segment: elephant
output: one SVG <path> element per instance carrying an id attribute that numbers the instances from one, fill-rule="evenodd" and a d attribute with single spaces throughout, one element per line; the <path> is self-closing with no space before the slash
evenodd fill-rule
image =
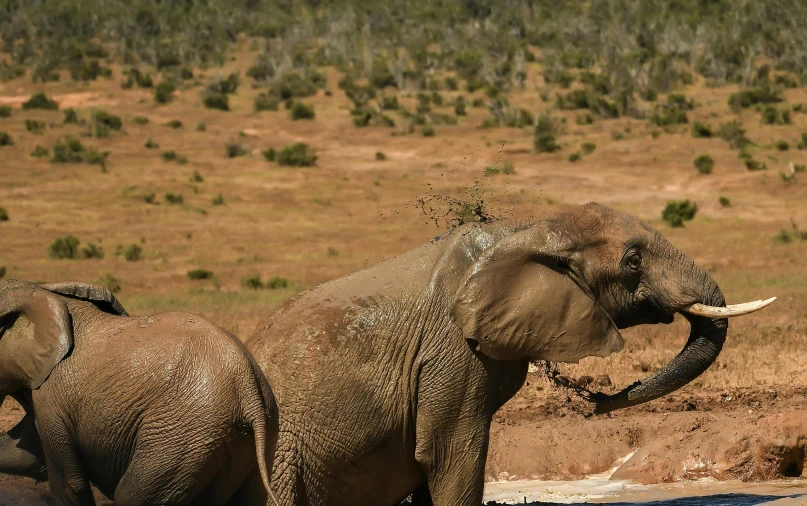
<path id="1" fill-rule="evenodd" d="M 277 441 L 278 412 L 272 389 L 241 340 L 199 316 L 178 311 L 132 318 L 106 288 L 79 282 L 38 284 L 10 279 L 0 285 L 0 396 L 12 395 L 27 412 L 19 424 L 0 439 L 0 471 L 48 480 L 50 491 L 62 504 L 95 505 L 90 482 L 117 505 L 188 504 L 223 505 L 229 502 L 256 465 L 266 487 L 270 487 L 268 466 Z"/>
<path id="2" fill-rule="evenodd" d="M 635 216 L 595 203 L 547 210 L 528 220 L 513 219 L 463 224 L 406 253 L 357 272 L 313 287 L 285 302 L 258 326 L 245 343 L 272 384 L 280 412 L 278 441 L 273 464 L 272 488 L 281 504 L 301 506 L 394 505 L 411 495 L 413 505 L 479 506 L 483 500 L 484 472 L 492 415 L 524 385 L 530 361 L 576 362 L 587 356 L 605 357 L 623 348 L 622 329 L 641 324 L 669 324 L 678 312 L 690 322 L 691 333 L 681 352 L 659 372 L 612 395 L 597 393 L 590 398 L 596 414 L 637 405 L 673 392 L 701 374 L 717 357 L 727 336 L 727 318 L 759 309 L 769 302 L 726 307 L 723 294 L 709 274 Z M 258 504 L 264 497 L 254 470 L 243 495 Z"/>

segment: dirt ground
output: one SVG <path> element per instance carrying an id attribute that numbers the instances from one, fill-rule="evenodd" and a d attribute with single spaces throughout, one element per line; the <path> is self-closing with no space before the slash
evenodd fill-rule
<path id="1" fill-rule="evenodd" d="M 286 111 L 253 113 L 252 101 L 257 92 L 244 80 L 227 113 L 201 107 L 202 85 L 220 71 L 208 70 L 197 87 L 181 91 L 170 105 L 154 106 L 148 90 L 122 90 L 116 80 L 79 85 L 69 81 L 32 85 L 27 78 L 0 84 L 0 102 L 12 105 L 11 118 L 0 118 L 0 130 L 10 133 L 15 144 L 0 148 L 0 203 L 10 218 L 0 223 L 0 267 L 6 267 L 6 277 L 42 281 L 75 279 L 120 284 L 119 298 L 132 315 L 178 309 L 200 313 L 245 338 L 274 307 L 296 292 L 399 254 L 442 232 L 445 224 L 429 220 L 445 211 L 439 200 L 430 200 L 425 215 L 417 200 L 432 193 L 485 202 L 489 211 L 500 216 L 527 216 L 537 208 L 597 201 L 633 213 L 657 228 L 675 245 L 710 271 L 730 303 L 778 296 L 778 302 L 761 312 L 731 321 L 727 343 L 717 362 L 700 378 L 672 396 L 605 417 L 585 418 L 569 408 L 564 389 L 554 387 L 537 371 L 525 387 L 495 418 L 487 472 L 488 480 L 538 477 L 564 479 L 607 470 L 615 460 L 637 450 L 617 473 L 645 483 L 692 479 L 703 476 L 759 480 L 802 475 L 807 447 L 807 374 L 807 240 L 777 241 L 779 231 L 807 230 L 807 172 L 786 183 L 780 176 L 790 163 L 807 164 L 807 152 L 794 147 L 807 127 L 807 115 L 794 112 L 791 125 L 763 125 L 757 111 L 730 112 L 726 99 L 737 87 L 707 88 L 700 82 L 682 91 L 699 103 L 689 117 L 716 126 L 735 119 L 745 125 L 755 159 L 764 160 L 769 169 L 751 173 L 723 139 L 691 137 L 687 125 L 652 137 L 656 127 L 641 119 L 598 120 L 592 125 L 575 125 L 575 111 L 554 111 L 568 120 L 561 153 L 533 154 L 531 129 L 477 127 L 490 113 L 475 107 L 454 126 L 437 126 L 434 138 L 404 133 L 402 128 L 354 128 L 335 70 L 329 70 L 330 97 L 323 93 L 305 101 L 316 108 L 314 121 L 291 121 Z M 613 391 L 654 372 L 679 351 L 688 333 L 681 319 L 671 325 L 628 329 L 624 351 L 607 359 L 591 358 L 560 368 L 568 378 L 593 377 L 591 388 Z M 23 111 L 19 105 L 35 91 L 44 91 L 86 119 L 95 108 L 121 115 L 125 128 L 105 139 L 79 137 L 85 127 L 61 124 L 61 111 Z M 29 156 L 38 144 L 48 148 L 65 135 L 78 136 L 85 145 L 110 152 L 107 173 L 95 165 L 54 163 Z M 259 151 L 303 141 L 318 149 L 317 167 L 293 169 L 265 161 Z M 56 260 L 48 257 L 48 246 L 58 237 L 69 235 L 104 248 L 104 259 Z M 670 228 L 659 219 L 662 207 L 671 199 L 691 199 L 698 204 L 698 215 L 683 228 Z M 510 103 L 538 112 L 553 107 L 539 98 L 540 68 L 530 63 L 527 88 L 510 94 Z M 240 280 L 254 275 L 289 279 L 288 288 L 250 290 Z M 716 160 L 712 175 L 700 175 L 693 167 L 693 159 L 704 152 Z M 246 69 L 254 56 L 246 46 L 222 72 Z M 19 415 L 9 401 L 0 410 L 0 430 L 6 430 Z M 130 262 L 113 252 L 135 243 L 143 247 L 140 259 Z M 573 164 L 567 157 L 585 142 L 596 143 L 596 150 Z M 516 174 L 485 175 L 484 167 L 511 161 Z M 803 89 L 785 90 L 786 106 L 807 102 Z M 26 131 L 23 119 L 38 119 L 48 125 L 42 135 Z M 250 154 L 235 158 L 225 157 L 226 143 L 240 143 Z M 185 274 L 196 267 L 212 271 L 211 279 L 193 281 Z M 165 161 L 160 154 L 171 149 L 188 159 L 187 164 Z M 168 204 L 165 193 L 183 194 L 183 204 Z M 791 149 L 780 152 L 773 143 L 787 139 Z M 164 125 L 174 118 L 184 123 L 178 130 Z M 134 116 L 148 116 L 148 125 L 134 124 Z M 147 138 L 160 144 L 160 149 L 145 149 Z M 414 95 L 401 100 L 413 110 Z M 728 207 L 719 204 L 719 195 L 731 199 Z M 224 205 L 212 204 L 220 194 Z"/>

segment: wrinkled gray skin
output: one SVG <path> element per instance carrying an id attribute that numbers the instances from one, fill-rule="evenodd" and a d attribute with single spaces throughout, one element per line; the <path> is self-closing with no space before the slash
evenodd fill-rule
<path id="1" fill-rule="evenodd" d="M 395 504 L 413 492 L 415 505 L 480 506 L 490 424 L 493 413 L 515 394 L 524 383 L 530 360 L 574 362 L 588 355 L 605 356 L 622 348 L 620 329 L 640 324 L 671 323 L 675 314 L 691 303 L 725 306 L 722 294 L 709 275 L 652 229 L 632 216 L 595 204 L 562 209 L 529 221 L 464 225 L 398 257 L 353 274 L 316 287 L 290 300 L 259 326 L 246 344 L 272 385 L 280 410 L 280 431 L 271 485 L 282 505 L 374 506 Z M 697 377 L 716 359 L 726 337 L 727 321 L 687 315 L 692 331 L 683 351 L 659 373 L 612 396 L 596 395 L 597 413 L 634 405 L 665 395 Z M 253 474 L 245 503 L 260 503 L 260 480 Z"/>
<path id="2" fill-rule="evenodd" d="M 270 385 L 239 340 L 201 317 L 185 313 L 165 313 L 144 317 L 129 317 L 111 293 L 100 287 L 73 282 L 41 285 L 12 280 L 0 284 L 0 396 L 13 395 L 27 411 L 22 421 L 0 440 L 0 471 L 49 481 L 51 491 L 61 503 L 72 505 L 94 505 L 90 481 L 118 505 L 191 504 L 226 505 L 256 465 L 267 480 L 266 461 L 273 454 L 277 432 L 277 411 Z"/>

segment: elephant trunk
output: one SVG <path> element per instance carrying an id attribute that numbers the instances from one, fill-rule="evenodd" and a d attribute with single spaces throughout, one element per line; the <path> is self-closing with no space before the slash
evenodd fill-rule
<path id="1" fill-rule="evenodd" d="M 725 301 L 723 295 L 712 278 L 702 269 L 692 263 L 694 275 L 688 280 L 700 280 L 695 286 L 700 286 L 700 294 L 693 297 L 680 297 L 680 299 L 691 299 L 678 304 L 675 309 L 683 314 L 690 324 L 691 329 L 689 337 L 681 352 L 654 375 L 631 385 L 614 395 L 594 394 L 595 414 L 603 414 L 611 411 L 636 405 L 661 397 L 682 387 L 702 374 L 717 358 L 725 341 L 728 325 L 727 318 L 716 318 L 692 314 L 689 310 L 694 304 L 698 307 L 725 308 Z M 693 285 L 688 285 L 683 291 L 690 291 Z"/>

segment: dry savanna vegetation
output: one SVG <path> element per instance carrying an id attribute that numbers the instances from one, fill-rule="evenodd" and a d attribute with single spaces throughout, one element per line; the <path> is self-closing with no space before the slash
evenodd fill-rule
<path id="1" fill-rule="evenodd" d="M 720 389 L 766 385 L 807 386 L 807 193 L 807 29 L 807 7 L 798 2 L 677 1 L 681 9 L 661 9 L 652 2 L 511 2 L 457 1 L 313 2 L 111 2 L 47 1 L 7 2 L 0 15 L 0 274 L 35 281 L 75 279 L 98 282 L 115 291 L 131 314 L 180 309 L 201 313 L 245 338 L 276 305 L 300 290 L 392 257 L 463 221 L 530 214 L 540 209 L 595 200 L 640 216 L 712 273 L 731 302 L 779 296 L 770 309 L 732 322 L 725 350 L 716 364 L 689 388 Z M 656 370 L 679 350 L 688 330 L 679 320 L 673 325 L 626 330 L 626 350 L 616 356 L 562 367 L 571 376 L 608 374 L 618 387 Z"/>

